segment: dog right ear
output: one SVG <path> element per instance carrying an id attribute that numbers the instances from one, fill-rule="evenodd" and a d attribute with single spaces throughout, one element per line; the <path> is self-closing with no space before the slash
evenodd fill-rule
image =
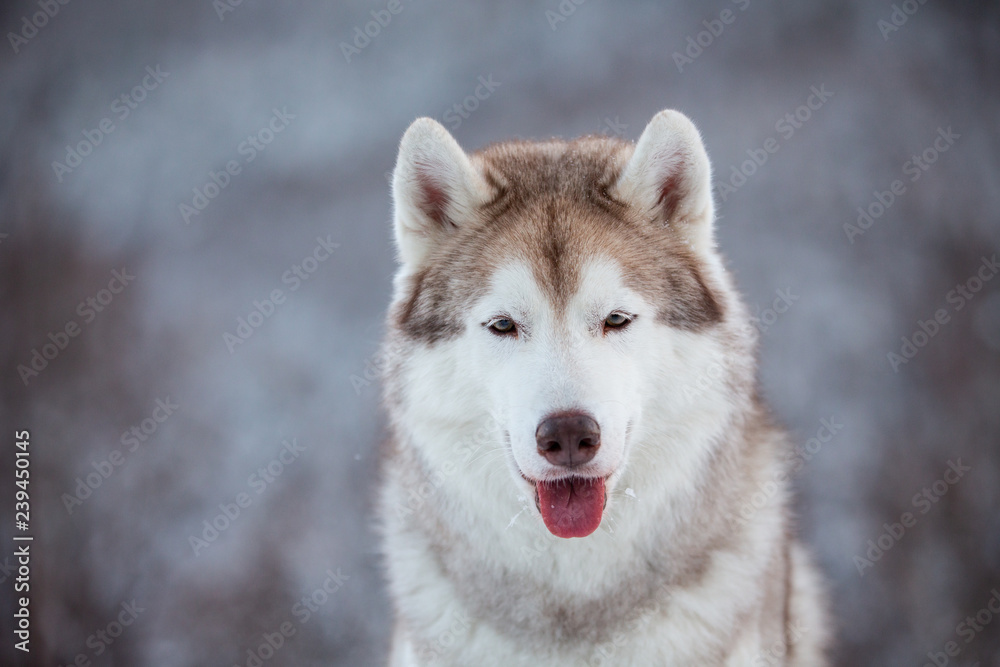
<path id="1" fill-rule="evenodd" d="M 625 166 L 616 186 L 617 194 L 643 211 L 659 224 L 673 228 L 699 250 L 707 251 L 713 247 L 713 228 L 714 210 L 711 191 L 711 166 L 701 138 L 693 123 L 682 113 L 672 110 L 663 110 L 651 120 L 638 140 L 631 158 Z"/>
<path id="2" fill-rule="evenodd" d="M 394 205 L 395 235 L 399 258 L 404 266 L 419 266 L 437 241 L 474 218 L 479 205 L 486 200 L 487 186 L 465 153 L 447 130 L 434 120 L 426 117 L 415 120 L 404 134 L 400 146 L 392 184 Z"/>

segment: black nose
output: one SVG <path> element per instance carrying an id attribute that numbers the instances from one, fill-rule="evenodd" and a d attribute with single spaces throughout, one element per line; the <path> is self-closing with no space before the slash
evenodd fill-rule
<path id="1" fill-rule="evenodd" d="M 565 467 L 575 467 L 588 462 L 594 458 L 600 446 L 600 430 L 596 421 L 590 416 L 577 412 L 566 412 L 551 415 L 542 420 L 536 431 L 536 440 L 539 453 L 554 465 Z"/>

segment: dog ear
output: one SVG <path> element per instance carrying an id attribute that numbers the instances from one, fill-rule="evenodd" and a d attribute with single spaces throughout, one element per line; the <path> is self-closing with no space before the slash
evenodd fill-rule
<path id="1" fill-rule="evenodd" d="M 419 118 L 411 124 L 402 138 L 393 177 L 395 236 L 400 260 L 404 265 L 419 266 L 436 242 L 473 218 L 479 205 L 486 200 L 487 186 L 465 153 L 446 129 L 431 118 Z"/>
<path id="2" fill-rule="evenodd" d="M 693 123 L 682 113 L 672 110 L 663 110 L 653 117 L 642 134 L 615 187 L 617 196 L 644 211 L 648 211 L 655 222 L 674 229 L 699 250 L 707 251 L 713 246 L 712 231 L 714 212 L 711 190 L 711 166 L 699 133 Z"/>

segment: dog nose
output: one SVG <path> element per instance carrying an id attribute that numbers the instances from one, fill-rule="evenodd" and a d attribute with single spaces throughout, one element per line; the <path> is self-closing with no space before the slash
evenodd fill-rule
<path id="1" fill-rule="evenodd" d="M 563 467 L 574 467 L 588 462 L 594 458 L 600 446 L 600 430 L 596 421 L 588 415 L 580 412 L 553 414 L 542 420 L 536 430 L 537 451 L 552 464 Z"/>

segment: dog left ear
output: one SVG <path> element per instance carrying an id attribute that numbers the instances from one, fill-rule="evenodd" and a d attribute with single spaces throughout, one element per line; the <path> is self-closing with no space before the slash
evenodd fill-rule
<path id="1" fill-rule="evenodd" d="M 711 193 L 711 166 L 698 130 L 684 114 L 673 110 L 663 110 L 653 117 L 637 142 L 633 154 L 616 183 L 615 189 L 618 196 L 643 211 L 649 211 L 655 222 L 674 229 L 700 251 L 708 251 L 714 244 L 712 237 L 713 230 L 714 208 Z"/>
<path id="2" fill-rule="evenodd" d="M 475 219 L 478 208 L 487 198 L 488 187 L 466 154 L 447 130 L 431 118 L 419 118 L 411 124 L 402 138 L 393 178 L 393 193 L 395 213 L 395 233 L 399 257 L 404 266 L 420 266 L 433 246 L 461 226 Z"/>

